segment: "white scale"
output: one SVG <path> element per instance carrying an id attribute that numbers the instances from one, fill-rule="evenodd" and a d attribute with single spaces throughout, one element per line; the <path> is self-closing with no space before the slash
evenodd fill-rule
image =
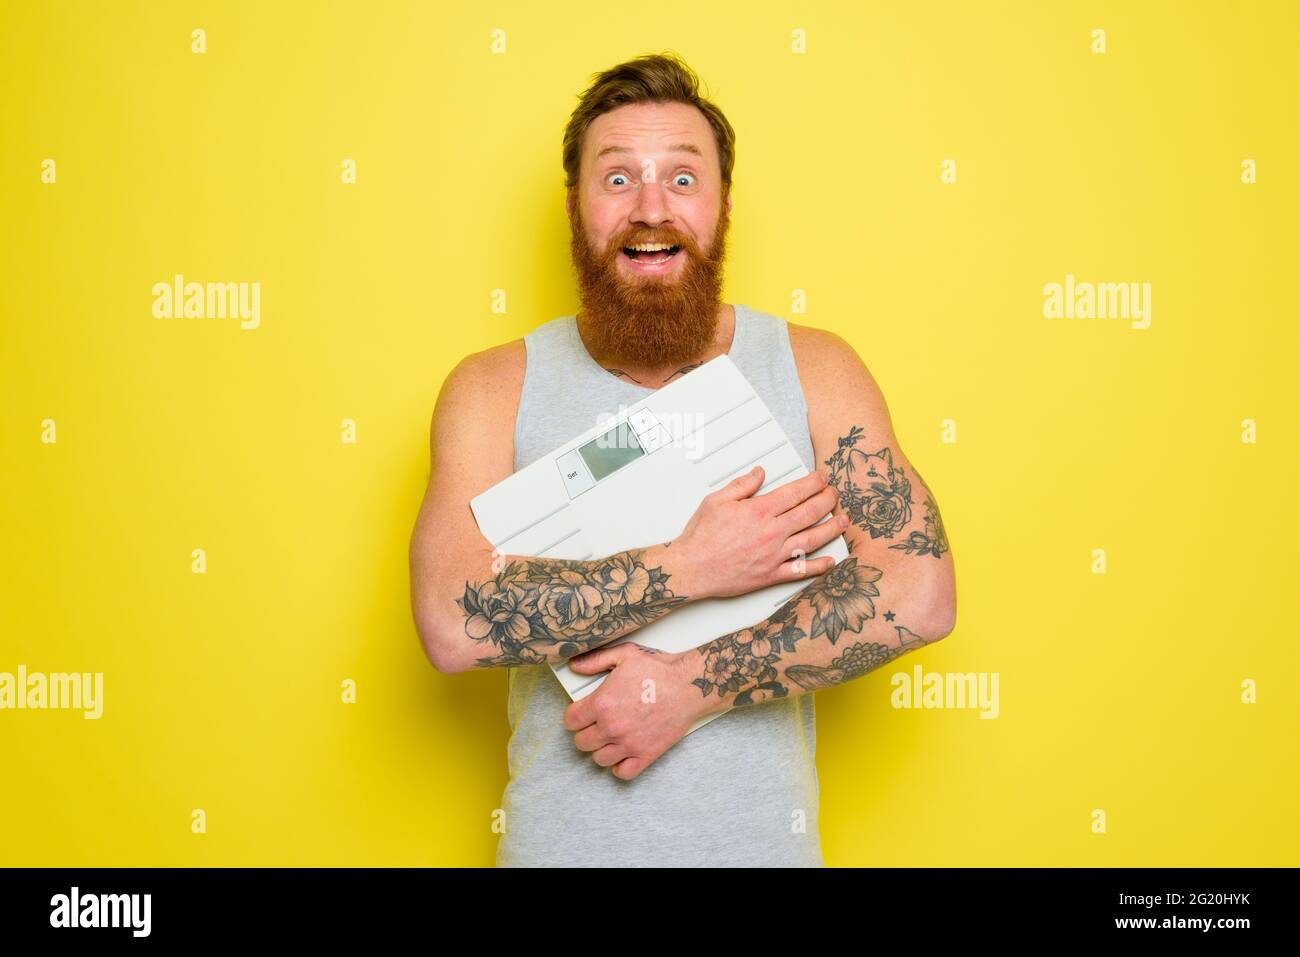
<path id="1" fill-rule="evenodd" d="M 809 474 L 807 468 L 764 402 L 728 356 L 721 355 L 556 449 L 471 500 L 471 507 L 483 535 L 505 556 L 593 559 L 665 542 L 678 537 L 704 497 L 758 464 L 763 467 L 765 480 L 757 495 Z M 808 583 L 807 579 L 774 585 L 745 595 L 688 602 L 609 645 L 629 640 L 669 652 L 681 652 L 762 621 Z M 605 676 L 578 675 L 565 664 L 552 667 L 570 697 L 577 700 L 595 691 Z M 834 556 L 837 562 L 849 554 L 841 535 L 806 557 Z M 689 734 L 719 714 L 696 721 Z"/>

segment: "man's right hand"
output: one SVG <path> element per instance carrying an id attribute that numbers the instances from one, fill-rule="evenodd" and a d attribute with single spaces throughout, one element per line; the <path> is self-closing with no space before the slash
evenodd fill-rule
<path id="1" fill-rule="evenodd" d="M 843 533 L 849 522 L 843 513 L 817 525 L 837 504 L 837 492 L 820 470 L 760 495 L 754 495 L 765 481 L 762 467 L 753 469 L 704 498 L 680 536 L 671 543 L 670 553 L 690 567 L 688 593 L 693 598 L 722 597 L 744 594 L 778 583 L 817 577 L 833 567 L 836 560 L 831 555 L 809 560 L 804 557 Z"/>

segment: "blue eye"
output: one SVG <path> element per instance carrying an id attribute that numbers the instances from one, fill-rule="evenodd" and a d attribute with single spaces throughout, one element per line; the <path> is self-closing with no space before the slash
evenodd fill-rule
<path id="1" fill-rule="evenodd" d="M 690 181 L 688 183 L 679 185 L 689 186 L 694 184 L 694 175 L 687 173 L 679 173 L 674 178 L 675 181 L 685 178 Z"/>
<path id="2" fill-rule="evenodd" d="M 626 179 L 625 174 L 621 173 L 614 173 L 607 177 L 607 182 L 612 179 L 616 177 Z M 619 184 L 613 184 L 616 185 L 621 185 Z"/>

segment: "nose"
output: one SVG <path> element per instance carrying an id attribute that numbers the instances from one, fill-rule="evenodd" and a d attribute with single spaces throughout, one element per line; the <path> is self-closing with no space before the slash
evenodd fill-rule
<path id="1" fill-rule="evenodd" d="M 644 176 L 639 183 L 637 191 L 637 200 L 631 214 L 632 221 L 655 229 L 666 222 L 671 222 L 671 212 L 668 207 L 663 185 L 659 182 L 657 177 Z"/>

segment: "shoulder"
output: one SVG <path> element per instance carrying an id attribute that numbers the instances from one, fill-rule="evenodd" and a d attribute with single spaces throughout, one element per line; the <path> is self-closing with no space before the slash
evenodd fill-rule
<path id="1" fill-rule="evenodd" d="M 764 332 L 788 338 L 790 349 L 800 378 L 810 380 L 803 383 L 804 389 L 814 388 L 831 373 L 837 372 L 842 375 L 856 369 L 865 371 L 865 367 L 854 348 L 843 338 L 834 332 L 792 322 L 779 315 L 744 306 L 737 306 L 738 320 L 743 308 L 752 325 L 757 324 Z"/>
<path id="2" fill-rule="evenodd" d="M 468 355 L 461 359 L 448 375 L 444 385 L 444 392 L 449 387 L 458 390 L 486 390 L 491 393 L 495 393 L 512 384 L 521 384 L 526 366 L 526 347 L 523 339 L 519 338 Z"/>
<path id="3" fill-rule="evenodd" d="M 434 429 L 460 430 L 471 429 L 480 433 L 486 429 L 513 427 L 521 393 L 526 363 L 526 348 L 522 337 L 465 356 L 449 372 L 441 387 L 434 413 Z"/>
<path id="4" fill-rule="evenodd" d="M 797 361 L 817 362 L 837 353 L 856 353 L 842 337 L 831 331 L 798 324 L 787 320 L 786 322 L 792 349 Z"/>
<path id="5" fill-rule="evenodd" d="M 843 390 L 847 386 L 859 385 L 876 389 L 874 378 L 855 348 L 841 336 L 832 331 L 787 322 L 791 348 L 805 391 L 832 393 Z"/>
<path id="6" fill-rule="evenodd" d="M 792 352 L 809 409 L 810 423 L 837 419 L 844 414 L 860 417 L 882 418 L 888 423 L 888 410 L 882 393 L 873 375 L 853 345 L 835 332 L 789 322 L 788 326 Z"/>

